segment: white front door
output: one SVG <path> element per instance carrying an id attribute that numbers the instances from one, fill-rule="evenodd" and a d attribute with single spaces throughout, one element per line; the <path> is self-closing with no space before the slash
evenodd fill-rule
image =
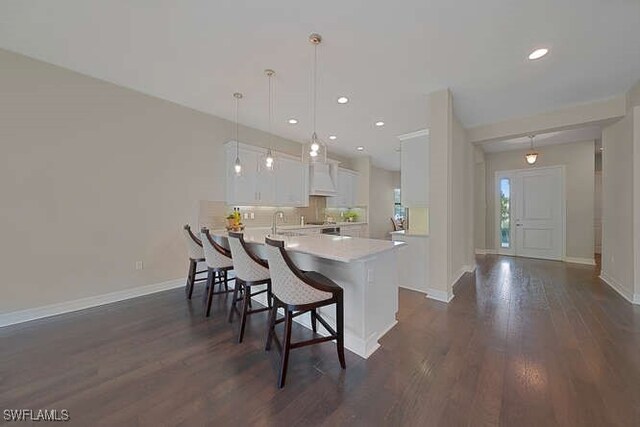
<path id="1" fill-rule="evenodd" d="M 564 254 L 564 175 L 562 167 L 548 167 L 513 171 L 497 172 L 498 203 L 496 204 L 498 216 L 497 227 L 499 253 L 528 257 L 561 260 Z"/>

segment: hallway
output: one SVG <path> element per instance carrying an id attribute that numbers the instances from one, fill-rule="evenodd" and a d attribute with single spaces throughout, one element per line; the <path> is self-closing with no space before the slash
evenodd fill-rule
<path id="1" fill-rule="evenodd" d="M 263 352 L 265 315 L 250 320 L 243 345 L 234 343 L 235 326 L 226 323 L 227 300 L 217 299 L 210 319 L 203 318 L 199 294 L 188 304 L 181 288 L 84 311 L 0 329 L 0 400 L 5 408 L 68 408 L 72 425 L 156 425 L 159 421 L 167 424 L 266 425 L 409 425 L 605 426 L 628 426 L 640 424 L 640 307 L 634 307 L 598 279 L 594 267 L 556 262 L 486 255 L 478 257 L 476 276 L 466 275 L 455 289 L 456 297 L 449 305 L 429 300 L 418 293 L 401 289 L 399 324 L 381 340 L 382 348 L 366 361 L 348 352 L 346 372 L 339 368 L 332 343 L 297 350 L 292 356 L 287 387 L 279 392 L 275 385 L 277 362 L 275 352 Z M 310 333 L 298 326 L 293 333 L 299 337 Z"/>

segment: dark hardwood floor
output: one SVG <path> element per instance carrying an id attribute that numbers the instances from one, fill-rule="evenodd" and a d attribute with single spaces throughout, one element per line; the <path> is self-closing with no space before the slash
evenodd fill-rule
<path id="1" fill-rule="evenodd" d="M 328 425 L 372 426 L 379 425 L 427 426 L 499 425 L 516 426 L 640 426 L 640 307 L 633 306 L 599 281 L 594 267 L 506 257 L 479 256 L 477 274 L 465 276 L 455 289 L 456 297 L 449 305 L 430 300 L 418 293 L 401 289 L 399 324 L 381 340 L 382 347 L 367 361 L 347 352 L 347 371 L 341 371 L 332 342 L 293 351 L 285 389 L 276 389 L 277 351 L 263 352 L 267 313 L 251 316 L 243 344 L 236 344 L 236 323 L 230 326 L 225 319 L 230 300 L 222 296 L 214 301 L 211 318 L 204 318 L 199 286 L 191 303 L 185 300 L 182 288 L 84 311 L 0 329 L 0 400 L 2 408 L 69 409 L 72 425 L 92 426 L 167 425 Z M 297 338 L 308 337 L 311 332 L 296 326 Z"/>

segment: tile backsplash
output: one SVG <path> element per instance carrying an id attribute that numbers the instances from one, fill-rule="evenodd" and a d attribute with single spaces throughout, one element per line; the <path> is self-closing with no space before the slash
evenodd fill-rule
<path id="1" fill-rule="evenodd" d="M 309 206 L 296 208 L 292 207 L 286 207 L 282 208 L 276 207 L 254 206 L 240 206 L 240 211 L 243 216 L 242 220 L 246 227 L 267 227 L 271 226 L 273 214 L 278 210 L 282 210 L 285 214 L 285 225 L 299 225 L 303 215 L 305 219 L 305 223 L 325 221 L 327 216 L 331 216 L 337 222 L 343 221 L 343 216 L 346 211 L 350 210 L 355 212 L 359 215 L 357 221 L 367 221 L 366 208 L 354 208 L 350 209 L 342 208 L 326 208 L 326 198 L 318 196 L 310 196 L 309 201 Z M 226 216 L 233 210 L 233 206 L 228 206 L 225 202 L 217 201 L 200 201 L 199 212 L 199 226 L 214 229 L 224 228 L 226 225 Z M 245 219 L 244 215 L 246 212 L 249 216 L 253 213 L 254 219 Z"/>

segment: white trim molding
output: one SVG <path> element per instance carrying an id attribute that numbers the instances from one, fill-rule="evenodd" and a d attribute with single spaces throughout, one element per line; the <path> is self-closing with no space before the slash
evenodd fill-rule
<path id="1" fill-rule="evenodd" d="M 453 299 L 455 295 L 451 292 L 444 291 L 431 288 L 427 288 L 426 294 L 426 298 L 446 303 L 449 303 Z"/>
<path id="2" fill-rule="evenodd" d="M 429 136 L 429 129 L 423 129 L 405 134 L 399 135 L 396 137 L 401 141 L 403 141 L 419 137 L 425 136 Z"/>
<path id="3" fill-rule="evenodd" d="M 6 313 L 0 314 L 0 327 L 16 324 L 76 311 L 108 304 L 142 296 L 176 288 L 185 286 L 186 278 L 181 278 L 164 282 L 126 289 L 114 292 L 59 303 Z"/>
<path id="4" fill-rule="evenodd" d="M 563 261 L 569 263 L 581 264 L 585 265 L 589 265 L 593 266 L 596 265 L 595 259 L 593 258 L 570 257 L 569 257 L 564 257 Z"/>
<path id="5" fill-rule="evenodd" d="M 628 291 L 615 279 L 603 271 L 600 275 L 599 278 L 606 284 L 628 301 L 633 304 L 640 304 L 640 299 L 638 294 L 634 294 Z"/>
<path id="6" fill-rule="evenodd" d="M 493 249 L 484 249 L 476 248 L 475 250 L 475 254 L 478 255 L 484 255 L 493 254 L 497 254 L 497 250 Z"/>
<path id="7" fill-rule="evenodd" d="M 407 289 L 408 290 L 417 292 L 421 293 L 426 294 L 426 291 L 422 289 L 419 289 L 403 285 L 398 285 L 399 288 Z"/>

